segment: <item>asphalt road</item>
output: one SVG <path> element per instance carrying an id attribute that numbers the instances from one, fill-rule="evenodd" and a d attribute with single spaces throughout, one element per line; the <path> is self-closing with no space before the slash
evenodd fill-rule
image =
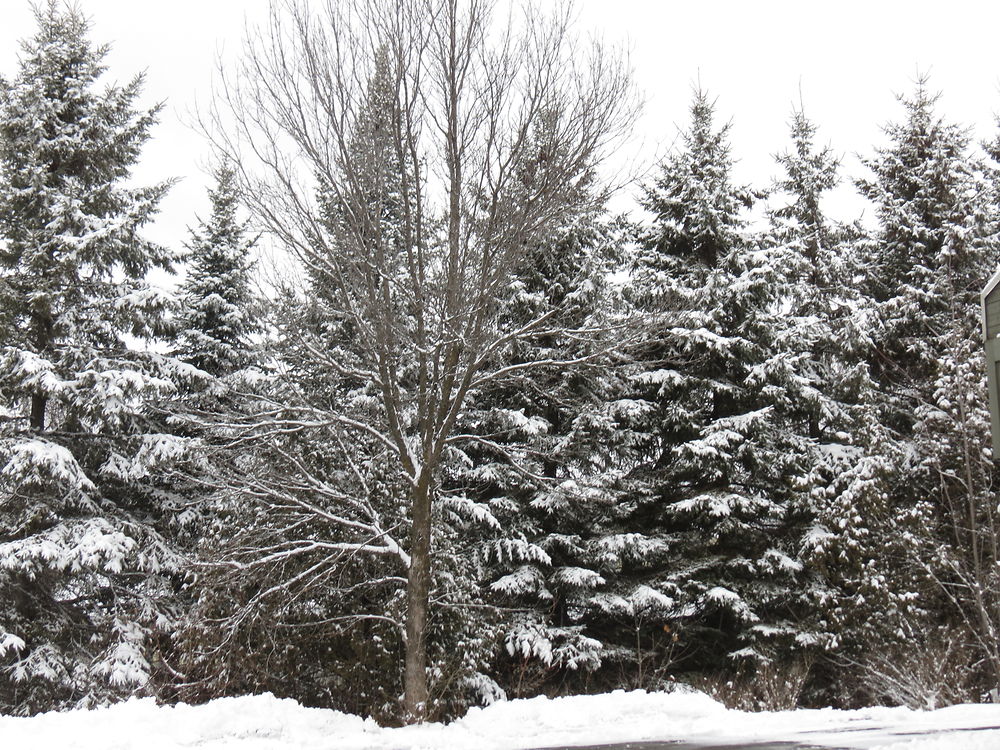
<path id="1" fill-rule="evenodd" d="M 586 747 L 548 748 L 539 750 L 837 750 L 828 746 L 805 745 L 800 743 L 790 742 L 782 742 L 720 743 L 704 744 L 681 742 L 658 741 L 650 742 L 645 741 L 619 744 L 584 746 Z"/>
<path id="2" fill-rule="evenodd" d="M 537 750 L 846 750 L 831 744 L 816 745 L 807 743 L 786 741 L 727 741 L 720 740 L 704 743 L 681 741 L 643 741 L 585 746 L 540 748 Z M 898 741 L 920 737 L 932 737 L 946 735 L 953 740 L 955 748 L 962 748 L 962 734 L 1000 730 L 1000 726 L 982 726 L 980 727 L 954 727 L 907 732 L 903 731 L 886 731 L 877 727 L 867 727 L 847 731 L 856 736 L 872 735 L 882 742 Z M 828 736 L 835 730 L 824 730 L 822 733 Z M 850 743 L 856 748 L 857 743 Z"/>
<path id="3" fill-rule="evenodd" d="M 585 746 L 541 748 L 537 750 L 846 750 L 836 745 L 836 734 L 841 733 L 850 738 L 849 745 L 856 748 L 868 745 L 885 744 L 925 737 L 948 737 L 954 747 L 959 750 L 967 744 L 963 740 L 963 736 L 983 732 L 1000 732 L 1000 725 L 976 726 L 943 726 L 935 728 L 916 727 L 911 731 L 901 727 L 889 727 L 873 724 L 859 727 L 826 727 L 808 732 L 823 736 L 823 745 L 806 742 L 781 741 L 713 740 L 703 742 L 681 741 L 640 741 L 612 744 L 602 744 Z"/>

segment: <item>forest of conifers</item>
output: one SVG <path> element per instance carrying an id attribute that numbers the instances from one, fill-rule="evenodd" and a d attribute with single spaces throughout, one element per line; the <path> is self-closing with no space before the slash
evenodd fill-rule
<path id="1" fill-rule="evenodd" d="M 500 699 L 692 685 L 742 709 L 900 704 L 922 707 L 988 699 L 1000 684 L 1000 535 L 978 296 L 1000 260 L 1000 139 L 980 144 L 941 111 L 929 80 L 900 95 L 897 117 L 851 176 L 804 111 L 793 109 L 774 184 L 736 185 L 728 131 L 711 94 L 697 87 L 675 147 L 631 189 L 639 204 L 630 216 L 610 216 L 607 159 L 635 122 L 638 100 L 626 66 L 613 50 L 577 37 L 570 12 L 529 7 L 514 28 L 484 0 L 356 0 L 312 5 L 291 0 L 274 4 L 269 25 L 249 35 L 238 65 L 223 72 L 213 104 L 199 118 L 217 159 L 210 209 L 179 248 L 143 239 L 171 182 L 139 187 L 131 176 L 160 112 L 138 108 L 142 76 L 120 83 L 80 8 L 52 1 L 37 8 L 37 32 L 0 80 L 0 713 L 23 715 L 150 694 L 170 703 L 265 691 L 394 723 L 459 716 L 467 707 Z M 865 222 L 838 223 L 823 212 L 830 190 L 852 185 L 865 204 Z"/>

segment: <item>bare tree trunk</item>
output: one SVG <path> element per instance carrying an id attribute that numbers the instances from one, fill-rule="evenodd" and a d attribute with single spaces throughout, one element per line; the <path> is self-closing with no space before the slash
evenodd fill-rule
<path id="1" fill-rule="evenodd" d="M 412 526 L 410 544 L 411 562 L 407 578 L 405 632 L 406 636 L 404 664 L 404 710 L 408 721 L 420 722 L 427 718 L 428 689 L 427 680 L 427 635 L 431 570 L 431 505 L 432 493 L 429 473 L 424 469 L 412 492 Z"/>

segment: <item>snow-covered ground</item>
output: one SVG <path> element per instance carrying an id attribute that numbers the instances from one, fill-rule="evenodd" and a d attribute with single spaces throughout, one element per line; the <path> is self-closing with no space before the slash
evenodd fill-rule
<path id="1" fill-rule="evenodd" d="M 1000 705 L 964 705 L 928 712 L 881 708 L 854 711 L 816 710 L 752 714 L 730 711 L 703 694 L 689 693 L 652 694 L 622 691 L 606 695 L 510 701 L 470 711 L 466 717 L 447 726 L 435 724 L 385 730 L 368 720 L 330 710 L 312 709 L 267 695 L 217 700 L 202 706 L 157 707 L 151 699 L 136 699 L 106 709 L 45 714 L 29 719 L 0 716 L 0 748 L 79 750 L 163 750 L 181 748 L 212 750 L 399 750 L 436 749 L 503 750 L 601 744 L 631 741 L 672 740 L 717 744 L 733 741 L 785 740 L 832 747 L 889 750 L 997 750 L 1000 746 Z"/>

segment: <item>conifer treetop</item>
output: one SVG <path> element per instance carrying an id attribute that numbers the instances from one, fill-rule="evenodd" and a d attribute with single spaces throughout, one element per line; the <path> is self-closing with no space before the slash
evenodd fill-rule
<path id="1" fill-rule="evenodd" d="M 247 363 L 247 353 L 251 346 L 249 337 L 258 327 L 252 318 L 253 295 L 251 289 L 250 275 L 252 264 L 251 254 L 256 238 L 248 237 L 246 225 L 238 219 L 239 193 L 233 164 L 223 163 L 215 170 L 216 184 L 210 190 L 211 212 L 209 218 L 191 231 L 191 238 L 187 245 L 190 266 L 187 277 L 181 288 L 184 306 L 179 320 L 184 329 L 181 333 L 181 352 L 186 359 L 197 367 L 214 375 L 224 375 L 239 369 Z"/>
<path id="2" fill-rule="evenodd" d="M 99 299 L 117 298 L 137 291 L 141 281 L 153 267 L 171 271 L 173 252 L 140 236 L 139 229 L 151 221 L 171 181 L 137 189 L 125 185 L 162 107 L 142 111 L 134 108 L 144 79 L 140 73 L 123 86 L 111 85 L 97 92 L 109 46 L 93 47 L 88 38 L 90 26 L 77 6 L 51 2 L 36 9 L 38 34 L 23 43 L 18 74 L 0 87 L 0 234 L 6 241 L 0 248 L 0 263 L 12 297 L 29 302 L 21 312 L 51 324 L 50 336 L 69 335 L 69 331 L 85 326 L 93 340 L 108 343 L 109 330 L 86 324 L 73 310 L 93 313 Z M 130 334 L 150 337 L 155 332 L 132 313 Z M 146 294 L 142 299 L 124 300 L 121 305 L 123 316 L 150 302 Z"/>
<path id="3" fill-rule="evenodd" d="M 690 257 L 708 267 L 714 267 L 726 250 L 733 246 L 746 223 L 741 212 L 752 205 L 756 197 L 748 187 L 733 185 L 730 178 L 733 160 L 728 139 L 731 123 L 715 126 L 715 102 L 701 86 L 695 89 L 690 109 L 691 119 L 689 128 L 681 133 L 683 147 L 670 155 L 661 165 L 659 174 L 645 190 L 642 205 L 655 215 L 656 236 L 649 237 L 647 243 L 660 252 L 680 257 Z"/>

